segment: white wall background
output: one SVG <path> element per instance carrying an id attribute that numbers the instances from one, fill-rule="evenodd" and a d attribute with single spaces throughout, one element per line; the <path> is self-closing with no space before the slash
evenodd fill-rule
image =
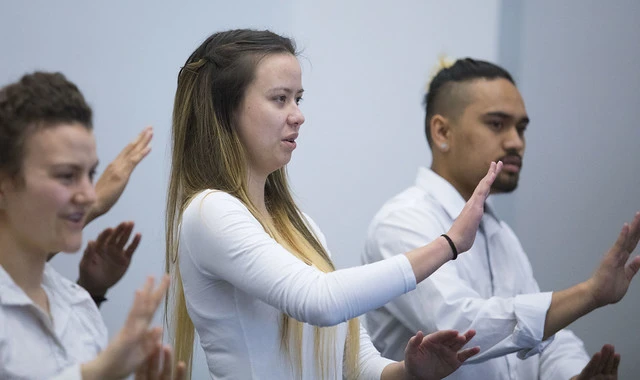
<path id="1" fill-rule="evenodd" d="M 533 262 L 543 289 L 557 289 L 583 279 L 633 209 L 640 208 L 633 189 L 638 189 L 638 157 L 634 150 L 638 140 L 637 118 L 638 83 L 631 80 L 631 60 L 624 60 L 638 38 L 638 31 L 616 31 L 631 14 L 623 9 L 638 6 L 629 1 L 610 18 L 595 18 L 591 12 L 614 11 L 593 1 L 583 10 L 557 7 L 550 2 L 525 6 L 516 2 L 516 15 L 526 15 L 525 24 L 515 23 L 498 1 L 406 1 L 402 2 L 279 0 L 266 2 L 256 0 L 163 2 L 152 1 L 93 3 L 72 0 L 19 2 L 0 0 L 0 84 L 16 81 L 23 73 L 37 69 L 61 71 L 78 84 L 95 110 L 95 129 L 102 168 L 146 125 L 155 125 L 152 153 L 140 164 L 121 200 L 110 213 L 88 226 L 85 239 L 93 239 L 101 229 L 132 219 L 144 238 L 127 275 L 110 293 L 101 311 L 112 334 L 121 326 L 136 289 L 148 274 L 162 274 L 164 258 L 164 205 L 169 157 L 170 118 L 177 73 L 189 54 L 212 32 L 235 27 L 267 28 L 295 38 L 303 52 L 304 111 L 307 118 L 289 172 L 299 204 L 323 227 L 338 267 L 357 265 L 369 219 L 385 200 L 412 182 L 418 165 L 430 165 L 430 155 L 422 132 L 423 112 L 420 104 L 429 72 L 440 53 L 527 64 L 518 74 L 532 120 L 522 188 L 513 195 L 495 199 L 509 221 L 513 221 Z M 589 325 L 575 325 L 593 352 L 602 341 L 617 343 L 628 369 L 639 348 L 631 322 L 624 322 L 625 316 L 637 316 L 638 284 L 625 302 L 584 319 Z M 80 254 L 55 258 L 55 267 L 75 279 Z M 609 54 L 597 58 L 581 34 L 599 42 Z M 559 12 L 556 27 L 547 30 L 538 22 L 548 19 L 549 8 Z M 196 359 L 194 379 L 208 378 L 201 354 Z M 554 219 L 539 222 L 550 210 L 560 210 Z M 562 29 L 562 19 L 571 19 L 575 30 Z M 606 38 L 599 40 L 596 28 L 610 31 Z M 612 81 L 613 70 L 627 73 Z M 567 43 L 582 44 L 569 50 Z"/>
<path id="2" fill-rule="evenodd" d="M 610 2 L 573 0 L 560 2 L 546 0 L 542 1 L 507 1 L 501 22 L 501 60 L 515 73 L 532 121 L 527 133 L 527 149 L 519 189 L 505 201 L 511 205 L 514 227 L 528 253 L 541 288 L 545 290 L 559 290 L 570 286 L 590 276 L 601 257 L 614 241 L 623 223 L 630 220 L 640 207 L 640 154 L 638 148 L 640 140 L 640 75 L 637 70 L 640 57 L 640 2 L 629 0 Z M 613 343 L 622 354 L 620 379 L 636 379 L 640 370 L 640 342 L 637 321 L 640 314 L 640 279 L 635 279 L 627 295 L 620 303 L 596 311 L 574 323 L 571 327 L 585 342 L 589 352 L 593 353 L 605 343 Z"/>

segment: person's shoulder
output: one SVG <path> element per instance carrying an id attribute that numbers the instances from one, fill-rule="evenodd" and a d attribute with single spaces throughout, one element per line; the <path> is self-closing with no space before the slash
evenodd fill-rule
<path id="1" fill-rule="evenodd" d="M 396 226 L 401 228 L 407 224 L 425 223 L 428 225 L 434 224 L 441 225 L 440 221 L 443 211 L 442 206 L 432 197 L 417 186 L 411 186 L 388 200 L 376 213 L 372 219 L 369 228 L 371 230 L 375 230 L 382 227 Z"/>
<path id="2" fill-rule="evenodd" d="M 246 205 L 238 198 L 226 192 L 218 190 L 208 189 L 203 191 L 192 197 L 183 213 L 183 221 L 187 221 L 191 219 L 201 219 L 205 216 L 210 216 L 214 215 L 218 218 L 231 214 L 250 216 L 252 215 Z"/>
<path id="3" fill-rule="evenodd" d="M 312 232 L 318 234 L 322 234 L 322 232 L 319 226 L 313 219 L 310 215 L 306 213 L 301 211 L 302 218 L 303 220 L 307 225 L 311 231 Z"/>
<path id="4" fill-rule="evenodd" d="M 57 272 L 50 263 L 45 264 L 44 276 L 44 280 L 50 291 L 52 291 L 59 295 L 70 305 L 87 302 L 94 303 L 90 295 L 84 288 Z"/>
<path id="5" fill-rule="evenodd" d="M 181 223 L 181 235 L 186 238 L 208 236 L 217 239 L 222 239 L 235 236 L 242 231 L 246 232 L 245 228 L 258 228 L 264 230 L 260 223 L 243 202 L 235 196 L 223 191 L 215 190 L 206 190 L 199 193 L 193 197 L 182 214 Z"/>
<path id="6" fill-rule="evenodd" d="M 228 208 L 238 208 L 238 207 L 246 209 L 246 207 L 240 199 L 224 191 L 212 189 L 206 189 L 193 196 L 187 205 L 186 210 L 197 209 L 203 207 L 203 206 L 223 209 Z"/>

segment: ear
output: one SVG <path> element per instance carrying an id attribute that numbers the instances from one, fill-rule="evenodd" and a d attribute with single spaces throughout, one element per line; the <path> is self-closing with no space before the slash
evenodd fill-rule
<path id="1" fill-rule="evenodd" d="M 450 147 L 451 127 L 450 121 L 445 117 L 441 115 L 437 114 L 431 118 L 430 125 L 430 129 L 433 145 L 433 150 L 445 153 L 448 152 Z"/>

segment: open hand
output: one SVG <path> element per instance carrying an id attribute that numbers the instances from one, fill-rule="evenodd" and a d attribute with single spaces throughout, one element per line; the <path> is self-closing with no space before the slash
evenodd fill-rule
<path id="1" fill-rule="evenodd" d="M 148 278 L 143 288 L 136 291 L 133 305 L 129 313 L 124 326 L 106 348 L 92 361 L 82 364 L 81 368 L 83 380 L 102 379 L 120 379 L 134 372 L 145 362 L 161 343 L 162 328 L 158 327 L 149 328 L 151 321 L 169 286 L 169 275 L 164 275 L 159 285 L 155 288 L 153 276 Z"/>
<path id="2" fill-rule="evenodd" d="M 625 223 L 615 243 L 605 255 L 599 266 L 591 277 L 587 282 L 592 292 L 595 306 L 599 307 L 620 301 L 626 293 L 631 281 L 640 268 L 640 258 L 638 255 L 629 261 L 630 255 L 635 249 L 640 238 L 640 212 L 637 212 L 634 218 L 630 225 Z"/>
<path id="3" fill-rule="evenodd" d="M 133 171 L 143 158 L 150 152 L 151 148 L 149 145 L 153 135 L 152 127 L 147 127 L 137 136 L 135 140 L 128 144 L 106 168 L 96 183 L 95 189 L 96 195 L 96 201 L 85 219 L 85 225 L 94 219 L 110 210 L 119 198 L 124 190 Z"/>
<path id="4" fill-rule="evenodd" d="M 503 163 L 500 161 L 497 163 L 492 162 L 488 171 L 484 178 L 480 181 L 470 199 L 468 200 L 460 214 L 456 219 L 447 234 L 453 241 L 459 253 L 469 250 L 473 244 L 475 237 L 477 231 L 484 212 L 484 204 L 490 192 L 493 182 L 502 169 Z"/>
<path id="5" fill-rule="evenodd" d="M 138 368 L 135 375 L 135 380 L 185 380 L 186 368 L 185 363 L 181 361 L 176 366 L 175 373 L 173 370 L 173 360 L 171 347 L 167 345 L 164 346 L 158 345 L 155 350 L 147 359 L 145 363 Z"/>
<path id="6" fill-rule="evenodd" d="M 580 374 L 572 378 L 571 380 L 617 380 L 618 368 L 620 361 L 620 355 L 616 353 L 614 347 L 611 345 L 607 344 L 602 347 L 601 351 L 594 354 L 589 362 Z"/>
<path id="7" fill-rule="evenodd" d="M 420 331 L 413 337 L 409 341 L 405 350 L 405 369 L 408 375 L 416 379 L 427 380 L 444 378 L 453 372 L 468 359 L 478 353 L 480 349 L 476 347 L 460 351 L 465 344 L 470 341 L 475 334 L 475 330 L 469 330 L 463 336 L 454 330 L 443 330 L 430 334 L 426 336 Z"/>
<path id="8" fill-rule="evenodd" d="M 88 243 L 79 265 L 79 277 L 78 284 L 84 288 L 93 296 L 104 296 L 109 288 L 116 284 L 122 277 L 128 268 L 130 264 L 132 256 L 138 246 L 141 239 L 141 234 L 136 234 L 130 244 L 127 245 L 134 226 L 134 222 L 122 222 L 115 229 L 111 228 L 107 228 L 100 234 L 96 240 Z"/>

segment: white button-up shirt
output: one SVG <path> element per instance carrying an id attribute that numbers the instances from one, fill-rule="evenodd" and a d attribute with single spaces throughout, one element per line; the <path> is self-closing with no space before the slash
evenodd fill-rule
<path id="1" fill-rule="evenodd" d="M 546 341 L 542 341 L 545 319 L 551 300 L 551 292 L 541 293 L 532 272 L 530 263 L 518 239 L 508 225 L 497 218 L 488 204 L 472 248 L 454 261 L 449 261 L 423 282 L 412 292 L 399 297 L 381 308 L 366 314 L 366 325 L 374 344 L 385 357 L 401 360 L 407 341 L 419 329 L 426 333 L 446 329 L 466 330 L 475 328 L 477 335 L 468 346 L 480 346 L 481 352 L 446 379 L 460 380 L 475 379 L 509 379 L 528 380 L 567 379 L 579 373 L 589 360 L 582 342 L 570 331 L 562 330 Z M 420 168 L 415 184 L 387 202 L 374 218 L 369 228 L 363 262 L 370 263 L 403 253 L 427 244 L 447 232 L 465 204 L 464 199 L 451 184 L 429 169 Z"/>
<path id="2" fill-rule="evenodd" d="M 94 359 L 107 343 L 107 329 L 94 302 L 84 289 L 60 275 L 47 263 L 44 271 L 42 285 L 48 297 L 51 317 L 32 301 L 15 283 L 6 271 L 0 265 L 0 380 L 24 379 L 47 379 L 64 380 L 81 379 L 80 364 Z"/>

